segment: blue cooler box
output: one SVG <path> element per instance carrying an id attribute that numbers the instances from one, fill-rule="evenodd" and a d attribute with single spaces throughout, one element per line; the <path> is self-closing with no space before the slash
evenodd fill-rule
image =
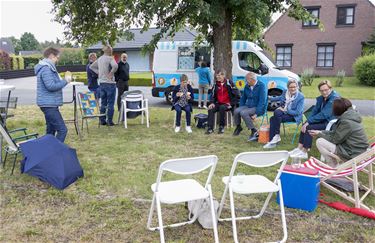
<path id="1" fill-rule="evenodd" d="M 286 165 L 282 173 L 280 178 L 282 186 L 282 192 L 285 206 L 291 208 L 302 209 L 310 212 L 315 210 L 317 206 L 320 188 L 319 180 L 320 182 L 318 171 L 308 168 L 294 168 L 290 165 Z M 279 192 L 277 195 L 277 203 L 279 203 Z"/>

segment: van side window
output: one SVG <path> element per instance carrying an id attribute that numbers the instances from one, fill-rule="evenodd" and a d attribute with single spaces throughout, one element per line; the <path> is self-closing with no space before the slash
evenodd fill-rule
<path id="1" fill-rule="evenodd" d="M 195 61 L 194 48 L 192 47 L 178 47 L 178 69 L 181 70 L 192 70 L 194 69 Z"/>
<path id="2" fill-rule="evenodd" d="M 245 70 L 257 73 L 259 73 L 259 68 L 261 64 L 261 60 L 259 58 L 255 53 L 251 52 L 239 52 L 238 55 L 238 59 L 240 68 Z"/>
<path id="3" fill-rule="evenodd" d="M 199 67 L 202 62 L 205 62 L 207 65 L 207 67 L 210 67 L 211 63 L 210 64 L 211 54 L 211 48 L 209 47 L 198 47 L 195 52 L 195 68 Z"/>

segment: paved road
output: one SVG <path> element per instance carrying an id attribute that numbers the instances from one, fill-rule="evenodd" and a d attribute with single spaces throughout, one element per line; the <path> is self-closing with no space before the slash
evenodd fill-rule
<path id="1" fill-rule="evenodd" d="M 28 78 L 11 79 L 3 81 L 7 84 L 13 85 L 17 88 L 13 91 L 12 96 L 16 96 L 19 97 L 18 104 L 23 105 L 32 105 L 36 104 L 36 77 L 26 77 Z M 352 100 L 353 104 L 354 104 L 362 115 L 369 116 L 375 116 L 375 100 Z M 152 97 L 150 87 L 130 87 L 131 90 L 138 89 L 142 90 L 145 94 L 149 101 L 149 106 L 160 107 L 171 107 L 167 105 L 164 98 L 160 98 Z M 72 90 L 71 86 L 67 86 L 64 90 L 64 100 L 67 101 L 72 98 Z M 306 99 L 305 104 L 305 108 L 309 107 L 315 103 L 315 99 Z M 86 86 L 78 86 L 77 89 L 79 91 L 84 91 L 88 90 Z M 5 93 L 0 91 L 0 97 L 6 95 Z"/>

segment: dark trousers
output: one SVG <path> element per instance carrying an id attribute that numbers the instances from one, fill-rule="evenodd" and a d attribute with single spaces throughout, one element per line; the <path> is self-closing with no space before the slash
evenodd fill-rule
<path id="1" fill-rule="evenodd" d="M 182 126 L 181 125 L 181 118 L 182 110 L 184 110 L 186 114 L 186 125 L 189 126 L 190 126 L 191 122 L 191 108 L 189 104 L 184 107 L 179 106 L 181 105 L 176 104 L 174 107 L 176 111 L 176 127 Z"/>
<path id="2" fill-rule="evenodd" d="M 98 100 L 100 97 L 100 90 L 99 85 L 98 87 L 90 88 L 92 87 L 87 88 L 92 92 L 94 92 L 95 98 Z"/>
<path id="3" fill-rule="evenodd" d="M 229 110 L 231 108 L 227 105 L 223 104 L 220 105 L 216 104 L 214 108 L 208 110 L 208 127 L 209 129 L 213 129 L 214 125 L 215 115 L 216 112 L 219 112 L 219 125 L 220 127 L 224 127 L 225 125 L 225 111 Z"/>
<path id="4" fill-rule="evenodd" d="M 68 130 L 65 124 L 58 107 L 40 107 L 40 108 L 44 114 L 46 122 L 46 133 L 51 135 L 56 136 L 56 138 L 62 142 L 64 142 L 67 134 Z"/>
<path id="5" fill-rule="evenodd" d="M 126 81 L 126 82 L 121 80 L 117 82 L 117 88 L 118 92 L 117 101 L 118 111 L 120 111 L 121 107 L 121 97 L 124 92 L 129 90 L 129 88 L 128 81 Z"/>
<path id="6" fill-rule="evenodd" d="M 299 141 L 300 144 L 303 144 L 303 147 L 306 149 L 310 149 L 312 145 L 312 140 L 313 140 L 312 136 L 308 133 L 308 130 L 323 130 L 326 128 L 327 124 L 326 122 L 324 123 L 320 123 L 310 124 L 306 127 L 306 131 L 305 133 L 301 132 L 300 134 Z"/>
<path id="7" fill-rule="evenodd" d="M 294 117 L 291 115 L 287 114 L 282 111 L 278 109 L 274 111 L 274 115 L 270 118 L 270 137 L 269 135 L 270 142 L 276 134 L 280 134 L 280 127 L 282 122 L 291 122 L 295 121 Z"/>
<path id="8" fill-rule="evenodd" d="M 101 114 L 105 114 L 108 116 L 104 117 L 100 117 L 101 122 L 104 123 L 106 122 L 106 117 L 108 123 L 113 123 L 114 105 L 116 93 L 116 84 L 103 83 L 101 84 L 100 85 L 100 91 L 101 103 L 100 112 Z"/>

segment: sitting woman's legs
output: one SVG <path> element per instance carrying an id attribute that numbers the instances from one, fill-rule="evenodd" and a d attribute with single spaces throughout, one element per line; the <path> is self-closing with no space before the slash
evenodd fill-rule
<path id="1" fill-rule="evenodd" d="M 312 141 L 313 139 L 311 135 L 310 135 L 308 131 L 311 130 L 324 130 L 327 124 L 325 123 L 317 123 L 315 124 L 309 124 L 306 128 L 306 132 L 304 133 L 301 131 L 299 139 L 299 148 L 300 146 L 306 151 L 310 149 L 312 145 Z"/>
<path id="2" fill-rule="evenodd" d="M 181 123 L 180 125 L 181 121 L 181 117 L 182 109 L 180 105 L 176 104 L 174 108 L 175 108 L 176 112 L 176 127 L 180 127 Z"/>
<path id="3" fill-rule="evenodd" d="M 316 145 L 319 151 L 324 157 L 326 161 L 330 166 L 335 167 L 337 166 L 338 160 L 340 160 L 338 156 L 335 154 L 336 150 L 336 145 L 330 142 L 323 138 L 318 138 L 316 141 Z"/>
<path id="4" fill-rule="evenodd" d="M 187 105 L 182 109 L 185 110 L 186 116 L 186 126 L 190 126 L 191 124 L 191 108 L 189 104 Z"/>

